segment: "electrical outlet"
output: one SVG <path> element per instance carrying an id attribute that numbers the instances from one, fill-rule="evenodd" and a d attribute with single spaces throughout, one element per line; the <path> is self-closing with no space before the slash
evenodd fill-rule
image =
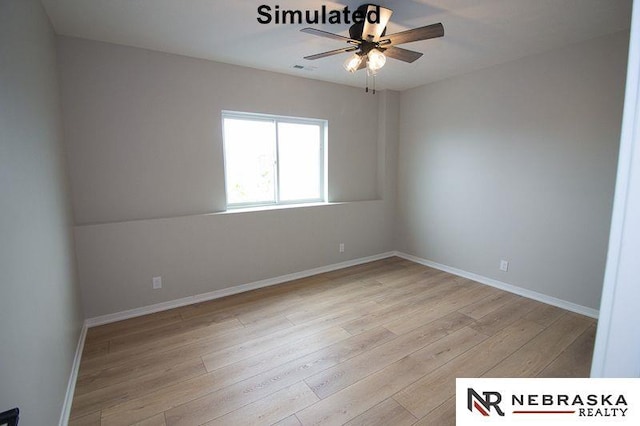
<path id="1" fill-rule="evenodd" d="M 342 253 L 345 251 L 345 247 L 344 243 L 340 243 L 339 246 L 339 252 Z"/>
<path id="2" fill-rule="evenodd" d="M 162 277 L 160 276 L 156 276 L 158 277 L 153 277 L 152 282 L 153 289 L 161 289 L 162 287 Z"/>
<path id="3" fill-rule="evenodd" d="M 508 270 L 509 265 L 509 261 L 503 259 L 500 261 L 500 265 L 499 269 L 502 271 L 507 272 Z"/>

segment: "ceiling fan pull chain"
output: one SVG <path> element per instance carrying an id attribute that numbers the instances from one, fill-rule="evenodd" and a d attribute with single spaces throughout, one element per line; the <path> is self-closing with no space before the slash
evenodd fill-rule
<path id="1" fill-rule="evenodd" d="M 368 93 L 369 91 L 368 83 L 369 79 L 369 76 L 367 72 L 366 77 L 366 83 L 365 92 Z"/>

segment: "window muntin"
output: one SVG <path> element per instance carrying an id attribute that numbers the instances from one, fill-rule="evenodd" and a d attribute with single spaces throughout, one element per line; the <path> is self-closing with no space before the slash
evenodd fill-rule
<path id="1" fill-rule="evenodd" d="M 223 134 L 227 204 L 229 208 L 251 206 L 317 202 L 324 201 L 324 182 L 326 121 L 243 113 L 223 112 Z"/>

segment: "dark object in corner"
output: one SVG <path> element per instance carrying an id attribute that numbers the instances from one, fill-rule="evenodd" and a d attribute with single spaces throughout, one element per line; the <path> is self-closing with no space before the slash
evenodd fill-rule
<path id="1" fill-rule="evenodd" d="M 10 410 L 0 413 L 0 426 L 17 426 L 19 418 L 19 408 L 15 408 Z"/>

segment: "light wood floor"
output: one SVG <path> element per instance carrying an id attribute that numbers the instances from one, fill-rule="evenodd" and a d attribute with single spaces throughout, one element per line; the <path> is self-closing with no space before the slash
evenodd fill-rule
<path id="1" fill-rule="evenodd" d="M 454 406 L 455 377 L 588 377 L 595 331 L 595 320 L 397 258 L 389 258 L 276 286 L 94 328 L 88 332 L 73 402 L 71 425 L 297 425 L 301 424 L 396 425 L 455 425 Z"/>

